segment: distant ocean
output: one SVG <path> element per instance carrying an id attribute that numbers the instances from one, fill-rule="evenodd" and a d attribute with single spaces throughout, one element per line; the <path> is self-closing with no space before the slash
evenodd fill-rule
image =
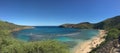
<path id="1" fill-rule="evenodd" d="M 83 41 L 88 40 L 95 36 L 99 33 L 99 31 L 94 29 L 82 29 L 68 28 L 61 28 L 57 26 L 35 26 L 35 28 L 27 29 L 19 31 L 14 33 L 14 37 L 21 40 L 26 41 L 34 41 L 49 40 L 57 40 L 65 43 L 70 45 L 70 47 L 72 47 L 78 43 Z"/>

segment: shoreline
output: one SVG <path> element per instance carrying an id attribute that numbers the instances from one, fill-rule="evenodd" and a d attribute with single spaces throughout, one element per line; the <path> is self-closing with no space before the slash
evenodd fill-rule
<path id="1" fill-rule="evenodd" d="M 74 48 L 73 53 L 89 53 L 92 49 L 97 47 L 98 46 L 104 41 L 106 40 L 102 37 L 106 36 L 106 31 L 104 30 L 99 30 L 99 34 L 98 35 L 94 37 L 89 40 L 83 41 L 85 42 L 80 43 Z"/>
<path id="2" fill-rule="evenodd" d="M 21 30 L 34 28 L 35 27 L 29 26 L 24 26 L 26 27 L 22 27 L 16 28 L 10 31 L 11 32 L 16 32 Z"/>

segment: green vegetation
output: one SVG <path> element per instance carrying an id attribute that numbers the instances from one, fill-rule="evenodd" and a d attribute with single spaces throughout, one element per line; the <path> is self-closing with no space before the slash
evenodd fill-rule
<path id="1" fill-rule="evenodd" d="M 76 25 L 79 26 L 76 28 L 87 29 L 92 29 L 93 27 L 94 26 L 90 23 L 88 22 L 84 22 Z"/>
<path id="2" fill-rule="evenodd" d="M 0 20 L 0 29 L 3 30 L 11 30 L 17 28 L 22 26 L 20 26 L 16 25 L 12 23 L 5 22 Z"/>
<path id="3" fill-rule="evenodd" d="M 53 40 L 48 40 L 44 41 L 46 40 L 42 41 L 28 42 L 21 41 L 13 38 L 11 35 L 12 35 L 10 31 L 11 31 L 16 28 L 22 28 L 22 26 L 15 25 L 11 23 L 0 21 L 0 53 L 69 53 L 69 51 L 68 46 L 60 42 Z"/>
<path id="4" fill-rule="evenodd" d="M 119 30 L 115 28 L 111 29 L 108 31 L 107 37 L 106 35 L 106 40 L 113 40 L 118 38 L 120 33 L 120 30 Z"/>

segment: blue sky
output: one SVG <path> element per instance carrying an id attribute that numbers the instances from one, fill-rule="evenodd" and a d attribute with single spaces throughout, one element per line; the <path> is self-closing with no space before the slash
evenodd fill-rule
<path id="1" fill-rule="evenodd" d="M 11 22 L 16 24 L 23 25 L 30 25 L 39 26 L 46 25 L 44 26 L 51 25 L 58 25 L 66 23 L 74 23 L 87 22 L 96 23 L 106 19 L 112 17 L 119 15 L 120 15 L 120 0 L 0 0 L 0 19 L 2 20 Z"/>

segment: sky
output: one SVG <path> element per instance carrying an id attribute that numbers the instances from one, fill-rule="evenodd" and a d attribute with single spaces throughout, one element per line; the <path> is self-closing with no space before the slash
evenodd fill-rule
<path id="1" fill-rule="evenodd" d="M 51 26 L 51 25 L 55 26 L 67 23 L 71 23 L 75 24 L 73 23 L 88 22 L 95 23 L 105 20 L 105 19 L 120 15 L 120 0 L 0 0 L 0 20 L 2 20 L 14 23 L 19 25 L 23 25 L 38 26 Z"/>

